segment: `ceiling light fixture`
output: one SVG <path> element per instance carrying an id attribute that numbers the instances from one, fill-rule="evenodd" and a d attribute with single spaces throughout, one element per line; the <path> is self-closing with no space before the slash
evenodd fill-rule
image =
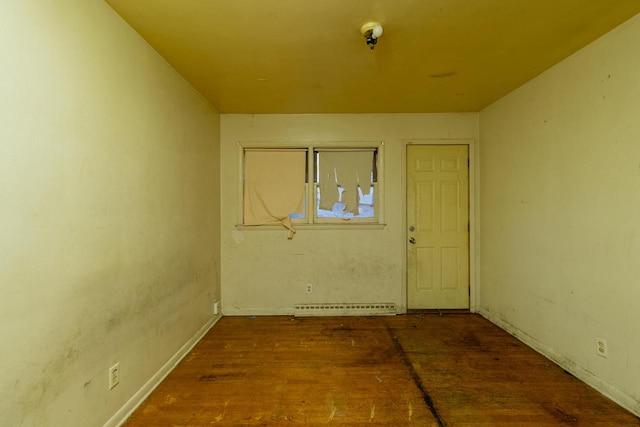
<path id="1" fill-rule="evenodd" d="M 381 36 L 383 32 L 383 28 L 379 23 L 375 22 L 371 22 L 364 24 L 361 28 L 361 33 L 365 38 L 367 46 L 368 45 L 372 51 L 377 43 L 377 39 Z"/>

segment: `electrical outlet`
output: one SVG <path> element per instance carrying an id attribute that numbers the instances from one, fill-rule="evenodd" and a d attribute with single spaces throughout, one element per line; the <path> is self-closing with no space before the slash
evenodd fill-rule
<path id="1" fill-rule="evenodd" d="M 117 386 L 119 383 L 119 362 L 116 362 L 109 370 L 109 388 L 110 390 Z"/>
<path id="2" fill-rule="evenodd" d="M 307 283 L 306 288 L 306 292 L 308 293 L 312 293 L 313 287 L 314 286 L 310 283 Z"/>
<path id="3" fill-rule="evenodd" d="M 607 341 L 601 338 L 596 337 L 596 354 L 602 357 L 607 358 L 608 358 L 608 356 Z"/>
<path id="4" fill-rule="evenodd" d="M 219 313 L 219 302 L 217 301 L 216 300 L 213 304 L 213 314 L 216 315 Z"/>

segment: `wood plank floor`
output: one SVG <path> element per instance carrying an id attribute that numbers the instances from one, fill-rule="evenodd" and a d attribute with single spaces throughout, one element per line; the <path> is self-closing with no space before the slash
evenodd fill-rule
<path id="1" fill-rule="evenodd" d="M 571 424 L 589 426 L 609 426 L 640 425 L 639 419 L 561 369 L 480 316 L 458 313 L 454 314 L 417 314 L 388 317 L 296 318 L 288 317 L 224 317 L 129 419 L 125 426 L 162 426 L 321 425 L 326 424 L 396 426 L 413 425 L 440 426 L 544 426 Z"/>

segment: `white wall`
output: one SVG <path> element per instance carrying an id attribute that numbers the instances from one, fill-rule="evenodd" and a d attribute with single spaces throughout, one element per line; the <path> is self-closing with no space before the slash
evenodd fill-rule
<path id="1" fill-rule="evenodd" d="M 291 314 L 296 303 L 394 303 L 403 310 L 406 306 L 404 277 L 405 249 L 404 211 L 405 193 L 403 178 L 404 140 L 445 139 L 478 139 L 478 114 L 465 114 L 297 115 L 221 115 L 221 220 L 222 276 L 223 288 L 222 302 L 224 315 L 251 314 Z M 332 142 L 369 141 L 385 141 L 384 178 L 386 227 L 379 229 L 353 230 L 299 229 L 293 240 L 288 240 L 284 228 L 265 230 L 240 230 L 236 228 L 238 213 L 238 142 L 298 142 L 328 141 Z M 308 282 L 313 284 L 313 294 L 307 294 L 304 287 Z"/>
<path id="2" fill-rule="evenodd" d="M 103 424 L 211 319 L 211 302 L 219 297 L 219 175 L 219 114 L 101 0 L 5 0 L 0 3 L 0 305 L 0 424 L 11 426 L 86 426 Z M 121 383 L 110 392 L 107 387 L 107 368 L 119 360 Z"/>
<path id="3" fill-rule="evenodd" d="M 519 336 L 581 378 L 640 414 L 640 210 L 640 58 L 637 51 L 640 34 L 639 15 L 481 112 L 481 179 L 481 305 L 485 315 Z M 596 355 L 595 337 L 607 339 L 609 355 L 607 359 Z"/>

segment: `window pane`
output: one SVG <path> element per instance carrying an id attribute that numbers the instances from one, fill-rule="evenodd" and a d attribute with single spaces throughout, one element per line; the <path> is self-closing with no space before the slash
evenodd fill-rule
<path id="1" fill-rule="evenodd" d="M 360 200 L 358 206 L 359 215 L 356 215 L 351 212 L 344 212 L 345 204 L 339 201 L 334 204 L 331 209 L 320 209 L 320 188 L 317 189 L 316 212 L 318 218 L 375 218 L 374 201 L 374 188 L 372 187 L 370 192 L 367 196 L 360 193 Z"/>
<path id="2" fill-rule="evenodd" d="M 373 184 L 375 169 L 375 150 L 335 151 L 324 150 L 318 152 L 315 157 L 318 186 L 316 194 L 316 217 L 321 218 L 375 218 L 374 205 Z"/>

